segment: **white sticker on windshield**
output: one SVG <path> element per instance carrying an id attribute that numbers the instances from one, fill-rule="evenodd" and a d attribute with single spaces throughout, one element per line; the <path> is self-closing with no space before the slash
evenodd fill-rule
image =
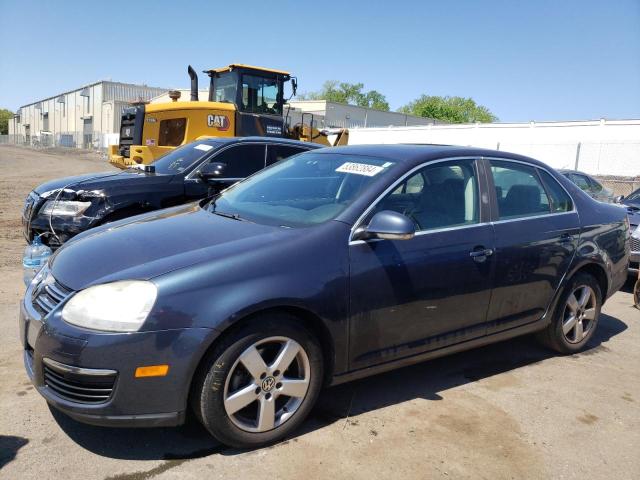
<path id="1" fill-rule="evenodd" d="M 337 172 L 354 174 L 367 176 L 372 177 L 384 170 L 384 168 L 379 166 L 372 165 L 360 163 L 351 162 L 347 162 L 338 167 L 335 171 Z"/>
<path id="2" fill-rule="evenodd" d="M 196 149 L 201 150 L 206 152 L 212 149 L 213 147 L 209 145 L 205 144 L 200 144 L 194 147 L 194 149 Z"/>

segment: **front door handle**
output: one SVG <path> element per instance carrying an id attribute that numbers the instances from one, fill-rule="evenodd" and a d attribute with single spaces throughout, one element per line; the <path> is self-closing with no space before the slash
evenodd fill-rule
<path id="1" fill-rule="evenodd" d="M 573 241 L 573 237 L 572 235 L 568 233 L 565 233 L 560 236 L 559 243 L 570 243 Z"/>
<path id="2" fill-rule="evenodd" d="M 481 263 L 485 261 L 489 256 L 493 255 L 494 252 L 493 249 L 487 249 L 482 247 L 478 247 L 469 253 L 470 257 L 475 261 Z"/>

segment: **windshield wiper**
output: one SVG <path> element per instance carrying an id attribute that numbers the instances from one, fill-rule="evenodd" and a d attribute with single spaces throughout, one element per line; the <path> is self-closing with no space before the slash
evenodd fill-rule
<path id="1" fill-rule="evenodd" d="M 222 216 L 226 218 L 230 218 L 234 220 L 243 221 L 247 221 L 238 214 L 234 213 L 230 213 L 219 211 L 216 208 L 216 204 L 217 198 L 214 198 L 210 203 L 208 207 L 208 209 L 210 212 L 220 216 Z"/>
<path id="2" fill-rule="evenodd" d="M 215 210 L 212 210 L 212 213 L 228 218 L 235 219 L 233 220 L 243 221 L 244 219 L 237 214 L 232 213 L 228 213 Z"/>

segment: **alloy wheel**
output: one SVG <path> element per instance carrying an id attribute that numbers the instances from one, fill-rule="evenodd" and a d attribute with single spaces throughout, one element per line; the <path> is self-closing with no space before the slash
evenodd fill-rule
<path id="1" fill-rule="evenodd" d="M 255 343 L 243 351 L 230 370 L 225 382 L 224 391 L 224 408 L 231 421 L 240 429 L 250 432 L 264 432 L 277 428 L 293 416 L 303 402 L 309 388 L 311 370 L 307 354 L 300 344 L 288 337 L 269 337 Z"/>
<path id="2" fill-rule="evenodd" d="M 564 313 L 562 327 L 564 336 L 569 343 L 579 343 L 589 334 L 595 322 L 597 302 L 594 290 L 589 285 L 580 285 L 571 293 L 567 299 Z"/>

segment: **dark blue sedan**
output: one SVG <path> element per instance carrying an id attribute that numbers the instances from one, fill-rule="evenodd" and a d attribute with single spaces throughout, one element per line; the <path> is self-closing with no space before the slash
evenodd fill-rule
<path id="1" fill-rule="evenodd" d="M 629 258 L 629 225 L 623 208 L 597 202 L 552 169 L 532 159 L 502 152 L 458 147 L 401 145 L 397 146 L 353 146 L 307 152 L 277 163 L 209 200 L 129 218 L 82 233 L 60 249 L 29 286 L 21 310 L 20 321 L 26 369 L 36 388 L 52 406 L 83 422 L 104 425 L 179 425 L 190 408 L 213 435 L 225 444 L 248 448 L 273 442 L 291 433 L 306 417 L 324 385 L 336 384 L 431 358 L 533 332 L 549 347 L 565 355 L 581 350 L 595 332 L 603 303 L 626 281 Z"/>

